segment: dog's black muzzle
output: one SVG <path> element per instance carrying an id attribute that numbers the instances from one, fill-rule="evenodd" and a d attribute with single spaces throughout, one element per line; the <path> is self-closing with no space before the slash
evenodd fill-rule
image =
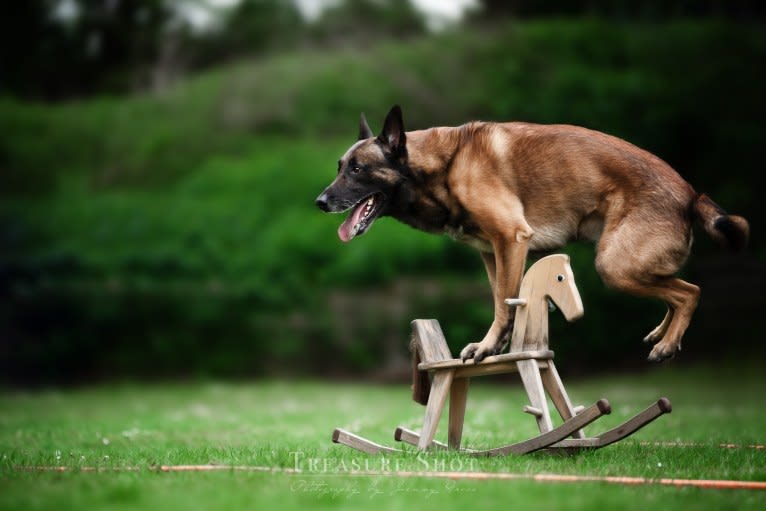
<path id="1" fill-rule="evenodd" d="M 330 212 L 330 207 L 328 203 L 328 198 L 327 193 L 323 192 L 323 193 L 319 195 L 315 201 L 316 206 L 320 209 L 325 212 Z"/>

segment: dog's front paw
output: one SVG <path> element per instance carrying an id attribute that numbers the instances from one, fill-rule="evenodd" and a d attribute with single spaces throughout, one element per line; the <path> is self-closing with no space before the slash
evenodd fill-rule
<path id="1" fill-rule="evenodd" d="M 478 343 L 469 343 L 461 352 L 461 358 L 463 362 L 469 359 L 473 359 L 474 363 L 478 364 L 487 357 L 499 354 L 504 346 L 504 343 L 498 342 L 490 344 L 482 342 Z"/>
<path id="2" fill-rule="evenodd" d="M 481 343 L 474 343 L 470 343 L 464 347 L 460 354 L 460 357 L 463 362 L 473 358 Z"/>

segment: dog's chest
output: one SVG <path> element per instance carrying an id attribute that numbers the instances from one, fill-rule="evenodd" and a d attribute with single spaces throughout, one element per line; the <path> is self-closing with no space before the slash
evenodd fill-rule
<path id="1" fill-rule="evenodd" d="M 455 227 L 448 225 L 445 228 L 445 234 L 446 234 L 455 240 L 465 243 L 474 248 L 482 252 L 493 253 L 492 245 L 488 241 L 471 234 L 465 232 L 462 225 Z"/>
<path id="2" fill-rule="evenodd" d="M 564 246 L 572 237 L 571 229 L 564 225 L 555 225 L 545 225 L 532 227 L 533 231 L 533 235 L 529 240 L 529 249 L 533 251 L 544 251 L 556 249 Z"/>

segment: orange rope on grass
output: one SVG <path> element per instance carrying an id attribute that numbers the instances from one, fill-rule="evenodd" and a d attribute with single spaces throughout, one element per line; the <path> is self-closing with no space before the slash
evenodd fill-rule
<path id="1" fill-rule="evenodd" d="M 381 471 L 353 471 L 338 473 L 319 473 L 305 472 L 289 468 L 240 465 L 164 465 L 147 467 L 143 469 L 139 467 L 87 467 L 43 466 L 17 467 L 18 470 L 49 472 L 82 472 L 139 471 L 144 470 L 162 472 L 199 472 L 222 471 L 240 471 L 270 473 L 280 473 L 298 476 L 317 476 L 342 475 L 352 477 L 428 478 L 446 479 L 462 481 L 513 480 L 524 480 L 545 483 L 599 483 L 631 486 L 650 485 L 677 487 L 690 487 L 719 490 L 749 490 L 766 491 L 766 482 L 758 481 L 723 480 L 697 479 L 651 478 L 624 476 L 602 476 L 551 474 L 497 473 L 489 472 L 451 472 Z"/>

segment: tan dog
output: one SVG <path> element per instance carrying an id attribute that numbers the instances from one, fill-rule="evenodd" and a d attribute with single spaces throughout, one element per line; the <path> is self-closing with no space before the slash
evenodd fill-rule
<path id="1" fill-rule="evenodd" d="M 663 160 L 625 141 L 605 134 L 576 126 L 473 122 L 459 127 L 442 127 L 405 133 L 400 107 L 394 106 L 386 117 L 381 134 L 375 138 L 362 114 L 358 141 L 339 160 L 337 178 L 315 201 L 322 210 L 332 212 L 352 211 L 337 231 L 344 242 L 366 231 L 378 216 L 391 216 L 422 231 L 448 234 L 480 250 L 494 294 L 494 321 L 481 342 L 468 344 L 460 353 L 463 360 L 473 358 L 476 362 L 503 349 L 514 319 L 503 299 L 517 295 L 528 251 L 552 251 L 575 239 L 597 240 L 596 268 L 606 285 L 632 294 L 662 299 L 669 307 L 663 321 L 643 339 L 655 344 L 648 359 L 656 362 L 675 355 L 699 300 L 700 288 L 674 276 L 688 257 L 692 242 L 691 223 L 698 219 L 713 238 L 736 250 L 746 246 L 750 229 L 745 218 L 728 215 L 705 194 L 699 194 Z"/>

